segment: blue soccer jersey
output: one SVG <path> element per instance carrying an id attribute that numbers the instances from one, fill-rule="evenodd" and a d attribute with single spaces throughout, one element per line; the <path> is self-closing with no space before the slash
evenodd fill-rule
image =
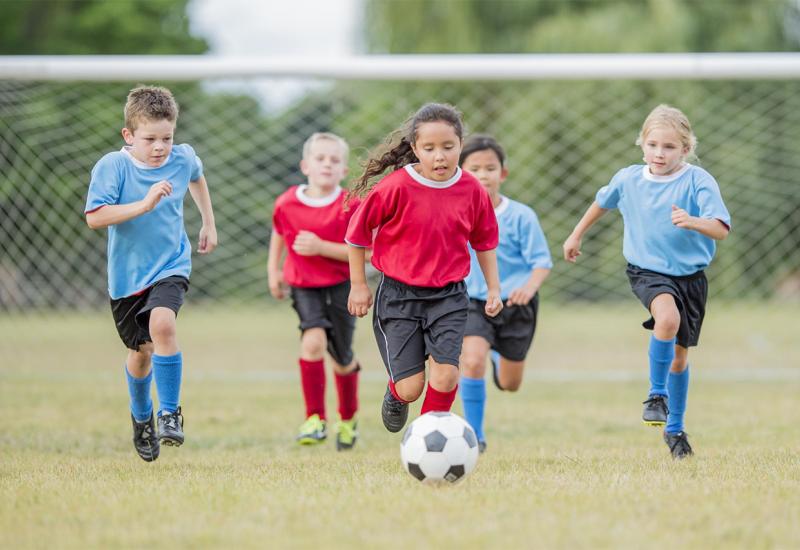
<path id="1" fill-rule="evenodd" d="M 189 277 L 191 269 L 191 246 L 184 227 L 183 216 L 183 202 L 190 181 L 198 180 L 203 174 L 201 161 L 189 145 L 184 144 L 174 146 L 167 160 L 160 167 L 150 167 L 134 158 L 126 148 L 107 154 L 97 162 L 92 171 L 85 212 L 95 211 L 103 206 L 133 203 L 143 199 L 152 185 L 166 179 L 172 186 L 172 193 L 163 199 L 149 212 L 125 222 L 108 227 L 108 292 L 113 300 L 138 293 L 164 278 L 175 275 Z"/>
<path id="2" fill-rule="evenodd" d="M 536 268 L 552 268 L 552 261 L 547 242 L 536 215 L 532 209 L 521 203 L 502 196 L 501 202 L 495 210 L 499 231 L 499 243 L 496 250 L 501 290 L 501 299 L 506 300 L 512 291 L 523 286 L 530 278 L 532 270 Z M 471 265 L 470 272 L 465 280 L 469 297 L 486 301 L 488 289 L 474 250 L 470 246 Z"/>
<path id="3" fill-rule="evenodd" d="M 619 171 L 608 184 L 598 191 L 595 199 L 601 208 L 608 209 L 619 208 L 624 222 L 623 255 L 630 264 L 663 274 L 678 276 L 690 275 L 706 268 L 714 256 L 716 245 L 714 240 L 696 231 L 679 228 L 671 223 L 672 205 L 683 209 L 691 216 L 707 219 L 718 219 L 730 228 L 731 224 L 730 215 L 723 202 L 717 182 L 706 170 L 687 163 L 677 172 L 668 176 L 653 176 L 646 165 L 633 165 Z"/>

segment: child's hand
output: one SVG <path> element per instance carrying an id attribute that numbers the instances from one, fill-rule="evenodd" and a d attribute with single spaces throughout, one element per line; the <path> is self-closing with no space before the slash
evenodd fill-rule
<path id="1" fill-rule="evenodd" d="M 581 254 L 580 250 L 581 244 L 581 239 L 573 235 L 570 235 L 563 245 L 564 259 L 572 263 L 576 263 L 578 256 L 582 255 Z"/>
<path id="2" fill-rule="evenodd" d="M 531 301 L 536 293 L 536 291 L 524 286 L 510 292 L 506 305 L 506 306 L 521 305 L 526 305 Z"/>
<path id="3" fill-rule="evenodd" d="M 671 220 L 674 225 L 681 228 L 688 229 L 694 229 L 694 218 L 687 213 L 686 211 L 680 208 L 675 205 L 672 206 Z"/>
<path id="4" fill-rule="evenodd" d="M 269 290 L 272 297 L 278 300 L 284 299 L 286 295 L 286 287 L 283 280 L 283 276 L 281 271 L 268 274 Z"/>
<path id="5" fill-rule="evenodd" d="M 351 287 L 350 293 L 348 299 L 348 310 L 351 315 L 362 317 L 366 315 L 370 306 L 372 305 L 373 301 L 371 292 L 369 288 L 366 284 L 356 284 Z"/>
<path id="6" fill-rule="evenodd" d="M 207 226 L 203 225 L 200 231 L 197 252 L 201 254 L 207 254 L 212 252 L 217 246 L 218 242 L 216 229 L 214 225 Z"/>
<path id="7" fill-rule="evenodd" d="M 498 315 L 503 308 L 503 304 L 500 298 L 499 290 L 489 290 L 487 293 L 487 298 L 485 306 L 485 313 L 490 317 L 494 317 Z"/>
<path id="8" fill-rule="evenodd" d="M 172 186 L 169 181 L 163 180 L 151 186 L 143 201 L 148 212 L 154 209 L 161 199 L 171 194 L 172 192 Z"/>
<path id="9" fill-rule="evenodd" d="M 301 230 L 297 235 L 292 246 L 293 250 L 300 255 L 305 256 L 310 256 L 319 255 L 321 251 L 323 241 L 315 234 L 309 231 Z"/>

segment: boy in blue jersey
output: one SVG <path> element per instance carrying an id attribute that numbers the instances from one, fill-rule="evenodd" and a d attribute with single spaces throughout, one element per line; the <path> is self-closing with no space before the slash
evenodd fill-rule
<path id="1" fill-rule="evenodd" d="M 134 446 L 141 458 L 149 462 L 158 458 L 161 444 L 179 446 L 184 442 L 183 421 L 179 399 L 182 370 L 182 356 L 176 338 L 176 318 L 188 289 L 191 266 L 191 246 L 183 224 L 183 199 L 188 189 L 200 212 L 202 221 L 197 252 L 209 254 L 218 243 L 211 201 L 201 162 L 189 144 L 172 145 L 179 107 L 170 91 L 164 88 L 142 86 L 131 90 L 124 109 L 125 123 L 122 133 L 126 146 L 101 158 L 93 168 L 85 210 L 87 223 L 91 229 L 108 228 L 108 286 L 112 311 L 119 336 L 129 350 L 125 368 L 129 392 Z M 154 372 L 159 403 L 156 433 L 150 389 Z"/>
<path id="2" fill-rule="evenodd" d="M 481 453 L 486 450 L 486 441 L 483 428 L 486 393 L 484 377 L 487 356 L 491 349 L 494 383 L 502 391 L 517 391 L 522 381 L 525 359 L 530 348 L 536 327 L 538 310 L 538 291 L 550 272 L 552 262 L 546 240 L 535 213 L 532 208 L 499 194 L 499 187 L 507 176 L 504 150 L 493 137 L 474 134 L 464 145 L 459 164 L 476 177 L 489 193 L 493 205 L 499 228 L 499 244 L 496 250 L 500 281 L 501 298 L 506 306 L 496 318 L 486 315 L 484 309 L 487 292 L 486 282 L 481 273 L 476 255 L 470 247 L 471 269 L 466 281 L 470 301 L 468 318 L 460 361 L 461 377 L 461 393 L 465 417 L 476 432 Z"/>
<path id="3" fill-rule="evenodd" d="M 731 226 L 730 216 L 723 202 L 717 182 L 708 172 L 685 161 L 693 154 L 697 142 L 687 118 L 680 110 L 660 104 L 646 118 L 636 143 L 643 149 L 645 164 L 630 166 L 619 171 L 608 184 L 598 191 L 596 198 L 563 245 L 565 259 L 574 263 L 580 254 L 581 239 L 585 232 L 610 209 L 618 208 L 624 220 L 623 254 L 628 262 L 627 273 L 633 291 L 652 316 L 642 326 L 653 331 L 649 344 L 650 389 L 643 413 L 644 424 L 665 427 L 663 435 L 674 459 L 682 459 L 694 454 L 683 428 L 689 381 L 688 347 L 697 346 L 704 316 L 708 287 L 704 271 L 714 256 L 717 241 L 726 238 Z"/>

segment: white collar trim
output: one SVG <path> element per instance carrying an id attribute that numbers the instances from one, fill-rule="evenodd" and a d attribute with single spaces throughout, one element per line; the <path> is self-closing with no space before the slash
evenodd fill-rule
<path id="1" fill-rule="evenodd" d="M 305 205 L 312 207 L 323 207 L 328 206 L 335 202 L 342 193 L 342 186 L 337 186 L 335 190 L 326 196 L 320 197 L 310 197 L 305 194 L 305 190 L 309 187 L 306 183 L 298 186 L 295 193 L 298 200 Z"/>
<path id="2" fill-rule="evenodd" d="M 510 204 L 510 200 L 506 197 L 501 195 L 501 202 L 494 210 L 496 217 L 502 215 L 508 208 Z"/>
<path id="3" fill-rule="evenodd" d="M 672 174 L 664 176 L 654 175 L 650 173 L 648 165 L 646 163 L 643 167 L 642 174 L 645 179 L 649 181 L 658 182 L 670 182 L 675 180 L 682 176 L 685 172 L 689 170 L 692 165 L 686 162 L 678 171 Z"/>
<path id="4" fill-rule="evenodd" d="M 120 151 L 127 156 L 132 163 L 138 168 L 149 170 L 157 169 L 163 167 L 170 159 L 172 155 L 172 151 L 170 154 L 164 161 L 161 165 L 157 166 L 150 166 L 143 162 L 135 158 L 130 151 L 128 146 L 123 146 Z"/>
<path id="5" fill-rule="evenodd" d="M 453 185 L 462 177 L 462 170 L 458 166 L 456 171 L 452 177 L 445 181 L 440 182 L 426 178 L 417 172 L 414 167 L 417 164 L 409 164 L 404 167 L 407 173 L 415 180 L 419 183 L 428 187 L 443 189 Z"/>

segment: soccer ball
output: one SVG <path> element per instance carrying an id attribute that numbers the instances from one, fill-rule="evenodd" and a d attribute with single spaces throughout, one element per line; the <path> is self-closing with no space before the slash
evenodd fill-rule
<path id="1" fill-rule="evenodd" d="M 401 460 L 406 470 L 417 479 L 425 483 L 447 482 L 455 483 L 466 477 L 476 466 L 479 453 L 477 438 L 474 431 L 464 419 L 450 412 L 428 412 L 412 422 L 405 431 L 401 444 Z"/>

